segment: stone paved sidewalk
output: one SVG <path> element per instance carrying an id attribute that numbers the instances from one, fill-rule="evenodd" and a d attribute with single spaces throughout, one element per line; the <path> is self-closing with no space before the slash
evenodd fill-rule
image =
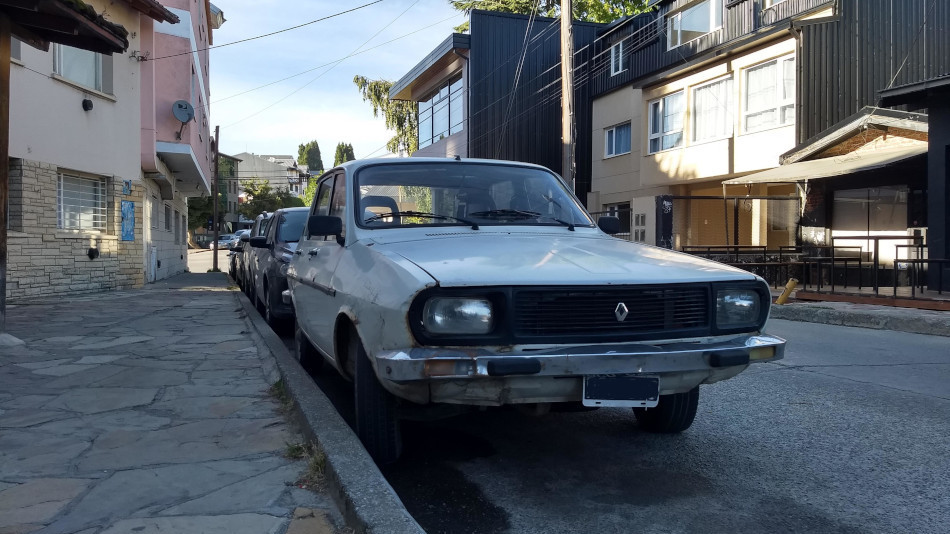
<path id="1" fill-rule="evenodd" d="M 294 485 L 306 469 L 306 462 L 284 458 L 288 445 L 302 440 L 288 424 L 267 389 L 278 377 L 272 355 L 252 332 L 235 292 L 228 289 L 226 276 L 219 274 L 185 274 L 144 289 L 104 293 L 8 307 L 7 330 L 27 344 L 0 348 L 0 534 L 36 532 L 45 534 L 190 533 L 278 533 L 303 531 L 329 534 L 343 520 L 328 496 Z"/>

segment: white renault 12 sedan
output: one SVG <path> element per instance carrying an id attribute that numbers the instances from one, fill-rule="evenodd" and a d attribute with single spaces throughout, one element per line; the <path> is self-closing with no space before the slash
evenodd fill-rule
<path id="1" fill-rule="evenodd" d="M 492 160 L 409 158 L 350 161 L 322 175 L 302 238 L 287 271 L 290 284 L 283 297 L 296 308 L 296 355 L 306 367 L 329 364 L 354 382 L 357 434 L 379 464 L 396 460 L 401 450 L 400 419 L 427 407 L 525 405 L 542 412 L 553 403 L 632 408 L 640 428 L 650 432 L 681 432 L 690 426 L 696 413 L 700 386 L 733 377 L 753 363 L 783 358 L 785 340 L 762 332 L 771 309 L 768 285 L 752 273 L 680 253 L 610 237 L 619 230 L 619 219 L 605 216 L 595 223 L 558 176 L 541 166 Z"/>

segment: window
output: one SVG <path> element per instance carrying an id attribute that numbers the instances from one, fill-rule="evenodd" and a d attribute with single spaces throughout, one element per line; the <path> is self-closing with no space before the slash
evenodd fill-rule
<path id="1" fill-rule="evenodd" d="M 13 37 L 11 39 L 11 58 L 15 60 L 21 60 L 21 42 L 17 38 Z"/>
<path id="2" fill-rule="evenodd" d="M 462 131 L 464 126 L 464 104 L 463 81 L 460 75 L 454 80 L 440 88 L 432 97 L 419 103 L 419 148 L 423 148 L 451 135 Z"/>
<path id="3" fill-rule="evenodd" d="M 671 49 L 682 45 L 705 35 L 721 27 L 723 15 L 723 5 L 722 0 L 705 0 L 695 4 L 691 7 L 669 15 L 667 19 L 667 28 L 668 48 Z"/>
<path id="4" fill-rule="evenodd" d="M 158 228 L 159 220 L 158 201 L 156 197 L 152 196 L 150 204 L 150 228 Z"/>
<path id="5" fill-rule="evenodd" d="M 697 141 L 702 141 L 725 138 L 731 136 L 733 131 L 732 103 L 733 87 L 733 79 L 729 77 L 700 86 L 693 89 L 692 106 L 692 140 Z"/>
<path id="6" fill-rule="evenodd" d="M 187 244 L 188 238 L 188 231 L 187 218 L 185 214 L 182 214 L 180 218 L 181 222 L 181 244 Z"/>
<path id="7" fill-rule="evenodd" d="M 611 73 L 611 77 L 624 71 L 622 59 L 623 49 L 623 42 L 621 41 L 613 45 L 610 49 Z"/>
<path id="8" fill-rule="evenodd" d="M 175 232 L 174 233 L 174 240 L 175 244 L 181 244 L 180 236 L 181 238 L 181 229 L 180 212 L 177 210 L 175 210 L 174 219 Z"/>
<path id="9" fill-rule="evenodd" d="M 787 57 L 770 61 L 745 70 L 745 93 L 743 119 L 744 129 L 747 133 L 775 127 L 793 124 L 795 117 L 795 68 L 794 57 Z"/>
<path id="10" fill-rule="evenodd" d="M 781 3 L 785 1 L 786 0 L 764 0 L 764 8 L 768 8 Z"/>
<path id="11" fill-rule="evenodd" d="M 683 138 L 684 93 L 680 91 L 649 103 L 649 154 L 681 146 Z"/>
<path id="12" fill-rule="evenodd" d="M 168 204 L 164 204 L 164 220 L 165 230 L 170 232 L 172 227 L 171 208 Z"/>
<path id="13" fill-rule="evenodd" d="M 634 215 L 634 223 L 633 240 L 637 242 L 646 242 L 646 213 L 639 213 Z"/>
<path id="14" fill-rule="evenodd" d="M 62 229 L 81 230 L 104 230 L 106 222 L 106 207 L 105 190 L 106 180 L 102 178 L 89 178 L 66 174 L 59 174 L 57 195 L 58 205 L 58 227 Z"/>
<path id="15" fill-rule="evenodd" d="M 629 153 L 631 149 L 631 123 L 621 124 L 605 131 L 605 157 L 609 157 Z"/>
<path id="16" fill-rule="evenodd" d="M 63 45 L 54 44 L 54 72 L 62 77 L 81 85 L 106 93 L 112 93 L 112 56 L 106 56 L 93 52 Z"/>

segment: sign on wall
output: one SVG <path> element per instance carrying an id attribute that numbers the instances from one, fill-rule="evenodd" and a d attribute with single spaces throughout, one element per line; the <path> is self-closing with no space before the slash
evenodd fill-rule
<path id="1" fill-rule="evenodd" d="M 121 200 L 121 241 L 135 241 L 134 230 L 134 201 Z"/>

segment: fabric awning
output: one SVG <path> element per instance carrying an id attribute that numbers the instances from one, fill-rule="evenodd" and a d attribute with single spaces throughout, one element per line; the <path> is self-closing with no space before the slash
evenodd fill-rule
<path id="1" fill-rule="evenodd" d="M 843 155 L 814 160 L 795 162 L 764 171 L 724 181 L 723 185 L 737 185 L 771 183 L 790 183 L 837 176 L 884 167 L 897 163 L 906 159 L 926 153 L 928 148 L 925 144 L 905 147 L 863 152 L 856 152 Z"/>

